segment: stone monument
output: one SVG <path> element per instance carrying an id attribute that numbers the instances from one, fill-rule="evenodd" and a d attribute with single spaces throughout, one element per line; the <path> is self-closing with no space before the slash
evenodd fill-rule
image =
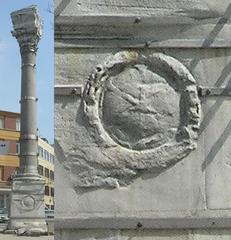
<path id="1" fill-rule="evenodd" d="M 81 239 L 120 240 L 187 240 L 224 239 L 231 236 L 231 170 L 230 166 L 231 150 L 230 130 L 231 126 L 230 96 L 231 60 L 231 3 L 227 0 L 218 2 L 214 0 L 125 0 L 96 0 L 92 1 L 80 0 L 55 0 L 55 61 L 56 65 L 55 94 L 55 129 L 56 169 L 56 202 L 55 231 L 57 240 Z"/>
<path id="2" fill-rule="evenodd" d="M 46 232 L 44 196 L 45 181 L 39 176 L 37 168 L 38 166 L 38 142 L 36 116 L 36 106 L 37 102 L 36 93 L 36 81 L 35 77 L 36 65 L 36 58 L 37 46 L 42 34 L 42 23 L 35 6 L 31 6 L 11 13 L 11 16 L 14 28 L 12 34 L 18 41 L 20 48 L 22 62 L 21 85 L 21 119 L 20 142 L 20 166 L 16 174 L 13 178 L 12 192 L 11 196 L 9 229 L 23 229 L 28 234 L 34 230 L 44 233 Z"/>

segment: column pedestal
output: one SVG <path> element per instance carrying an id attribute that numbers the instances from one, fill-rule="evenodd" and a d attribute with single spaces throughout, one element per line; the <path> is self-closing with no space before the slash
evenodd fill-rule
<path id="1" fill-rule="evenodd" d="M 13 181 L 11 197 L 10 219 L 9 223 L 8 228 L 14 230 L 23 229 L 28 232 L 35 230 L 40 232 L 40 234 L 45 234 L 47 231 L 47 227 L 46 223 L 44 219 L 44 191 L 45 181 L 40 178 L 31 178 L 25 179 L 21 178 L 17 178 Z"/>

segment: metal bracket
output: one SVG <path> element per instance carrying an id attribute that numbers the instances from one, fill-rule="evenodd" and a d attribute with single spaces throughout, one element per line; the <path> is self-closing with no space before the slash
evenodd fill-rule
<path id="1" fill-rule="evenodd" d="M 219 96 L 231 96 L 231 88 L 219 87 L 207 87 L 199 86 L 198 89 L 198 94 L 200 97 L 204 97 Z"/>
<path id="2" fill-rule="evenodd" d="M 54 92 L 56 96 L 81 96 L 82 94 L 82 86 L 80 85 L 55 85 Z"/>

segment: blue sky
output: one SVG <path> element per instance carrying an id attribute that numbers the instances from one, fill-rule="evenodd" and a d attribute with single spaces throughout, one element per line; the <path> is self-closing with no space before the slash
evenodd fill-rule
<path id="1" fill-rule="evenodd" d="M 38 126 L 40 133 L 40 137 L 44 137 L 48 139 L 50 143 L 53 143 L 54 128 L 53 123 L 53 90 L 54 68 L 54 49 L 53 32 L 54 28 L 53 23 L 53 0 L 10 0 L 6 1 L 0 1 L 0 109 L 3 110 L 16 112 L 20 112 L 20 103 L 19 105 L 20 96 L 21 66 L 20 50 L 16 39 L 11 35 L 12 25 L 10 15 L 11 12 L 31 5 L 37 5 L 41 17 L 44 23 L 43 35 L 38 46 L 39 48 L 37 54 L 37 75 L 36 73 L 37 84 L 38 110 L 37 108 L 38 116 Z"/>

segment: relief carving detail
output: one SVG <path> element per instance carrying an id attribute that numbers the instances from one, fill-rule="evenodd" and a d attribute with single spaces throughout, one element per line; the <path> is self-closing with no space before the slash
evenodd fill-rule
<path id="1" fill-rule="evenodd" d="M 21 207 L 26 210 L 32 210 L 34 209 L 36 205 L 36 201 L 34 197 L 35 196 L 28 195 L 26 196 L 24 196 L 21 201 Z"/>
<path id="2" fill-rule="evenodd" d="M 75 167 L 69 167 L 72 180 L 77 187 L 116 187 L 129 185 L 135 178 L 149 172 L 160 172 L 178 162 L 196 148 L 200 121 L 200 103 L 197 92 L 197 88 L 195 80 L 185 66 L 172 57 L 160 53 L 156 53 L 149 56 L 145 56 L 136 52 L 125 51 L 116 54 L 102 64 L 97 66 L 89 78 L 84 89 L 83 98 L 84 113 L 88 122 L 87 129 L 97 147 L 80 148 L 70 163 Z M 78 174 L 74 169 L 78 169 Z"/>

